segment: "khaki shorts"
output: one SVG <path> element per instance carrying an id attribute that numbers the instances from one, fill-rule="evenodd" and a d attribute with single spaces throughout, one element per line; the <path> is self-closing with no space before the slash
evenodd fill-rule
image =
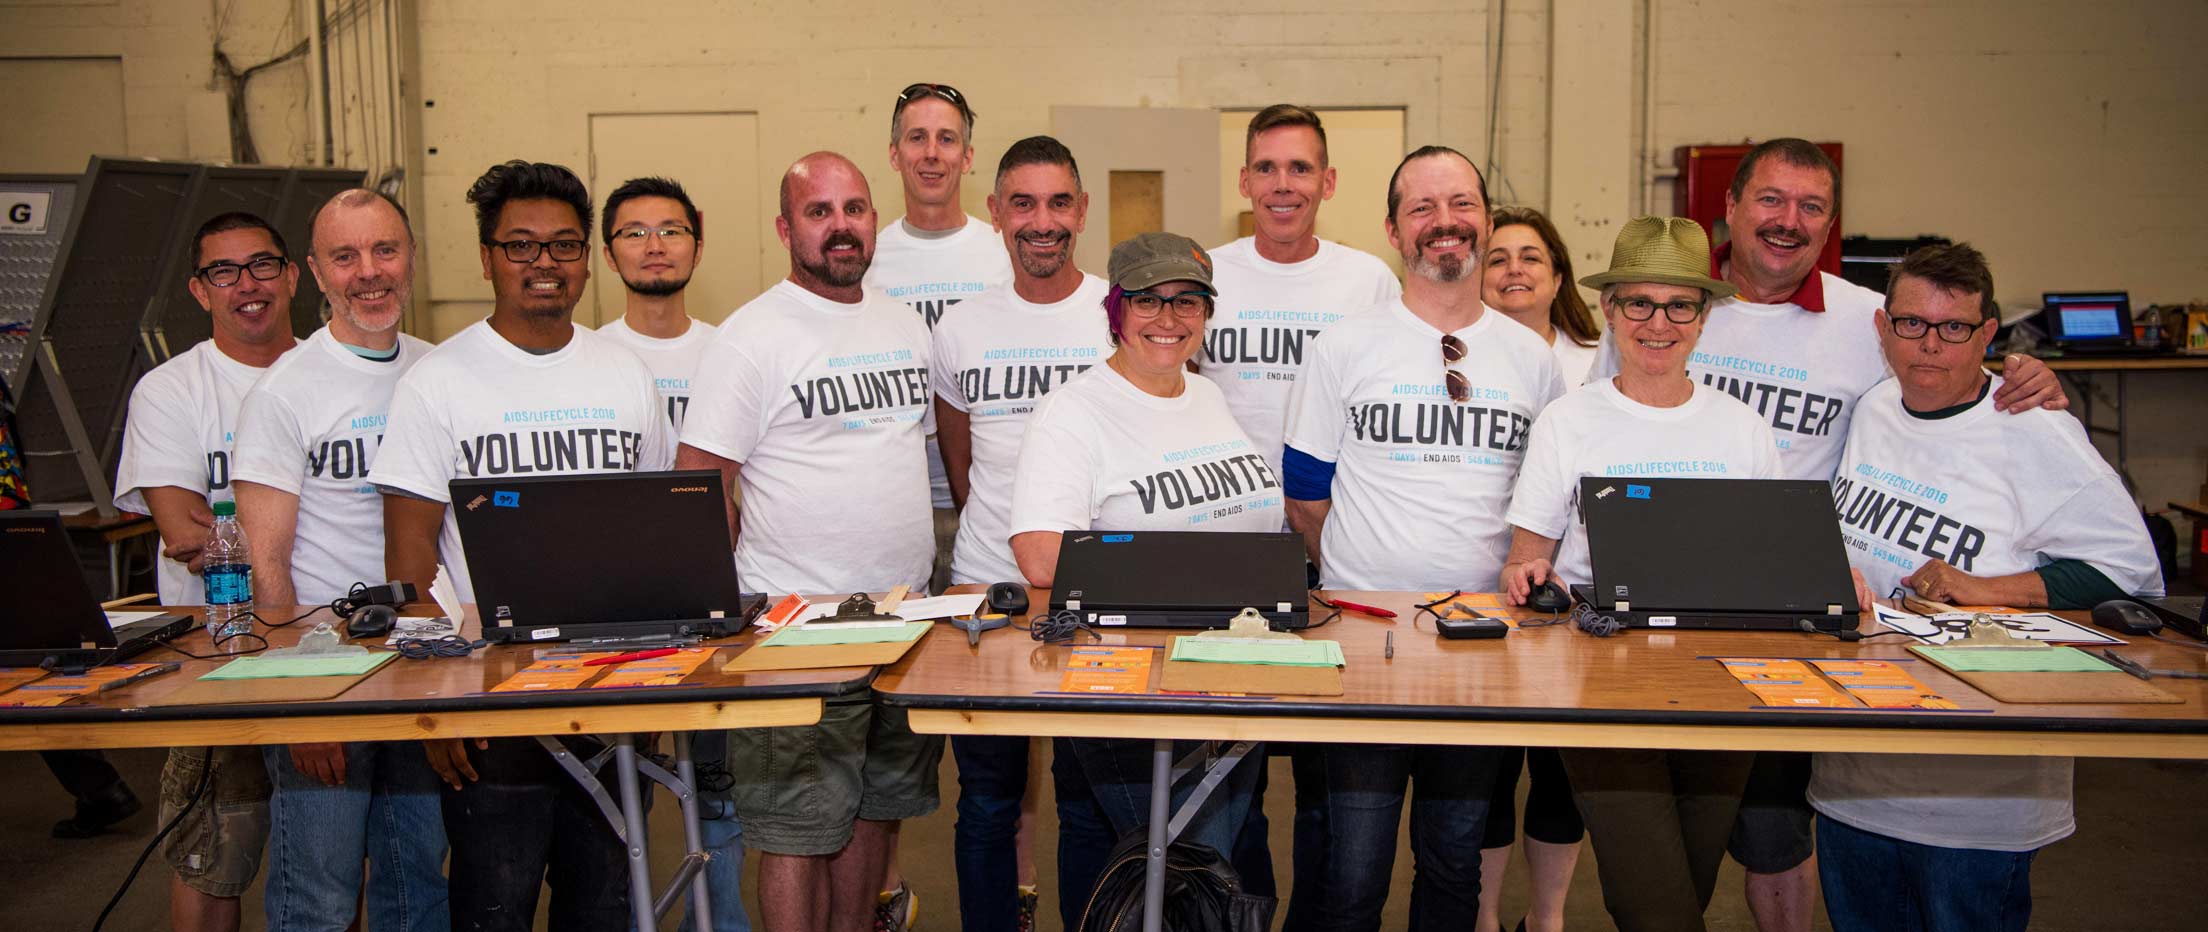
<path id="1" fill-rule="evenodd" d="M 270 784 L 266 774 L 262 750 L 257 746 L 214 747 L 212 770 L 200 800 L 162 843 L 162 857 L 188 886 L 209 896 L 234 898 L 242 895 L 258 874 L 269 825 Z M 172 748 L 162 770 L 158 825 L 165 825 L 184 809 L 200 786 L 209 748 Z"/>
<path id="2" fill-rule="evenodd" d="M 943 748 L 943 736 L 912 733 L 903 710 L 859 699 L 825 703 L 821 722 L 813 726 L 731 730 L 726 763 L 735 781 L 729 793 L 743 827 L 745 846 L 776 854 L 800 856 L 830 855 L 843 849 L 851 837 L 854 820 L 896 821 L 926 816 L 939 806 L 938 768 Z"/>

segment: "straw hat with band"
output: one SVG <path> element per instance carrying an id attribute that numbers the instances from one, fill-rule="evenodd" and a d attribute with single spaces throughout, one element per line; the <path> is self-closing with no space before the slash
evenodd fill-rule
<path id="1" fill-rule="evenodd" d="M 1206 291 L 1215 291 L 1212 279 L 1213 263 L 1207 252 L 1193 240 L 1175 233 L 1153 232 L 1138 235 L 1113 246 L 1108 265 L 1109 281 L 1124 291 L 1142 291 L 1169 281 L 1191 281 L 1203 285 Z"/>
<path id="2" fill-rule="evenodd" d="M 1703 289 L 1711 301 L 1735 295 L 1738 289 L 1728 282 L 1710 277 L 1711 251 L 1708 235 L 1699 224 L 1689 218 L 1646 216 L 1632 219 L 1619 230 L 1608 270 L 1580 279 L 1580 284 L 1597 290 L 1607 285 L 1629 283 L 1656 283 Z"/>

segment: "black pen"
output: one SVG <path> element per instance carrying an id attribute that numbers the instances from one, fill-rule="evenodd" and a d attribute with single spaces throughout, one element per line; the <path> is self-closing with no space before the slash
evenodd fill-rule
<path id="1" fill-rule="evenodd" d="M 172 661 L 159 663 L 119 679 L 102 683 L 93 692 L 97 694 L 132 684 L 159 675 L 180 669 L 181 663 Z"/>

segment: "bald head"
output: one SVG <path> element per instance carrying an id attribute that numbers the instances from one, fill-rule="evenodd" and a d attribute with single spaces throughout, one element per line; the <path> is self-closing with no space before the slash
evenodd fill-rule
<path id="1" fill-rule="evenodd" d="M 779 196 L 781 216 L 786 220 L 792 218 L 797 206 L 806 200 L 803 195 L 827 187 L 844 187 L 836 182 L 855 182 L 860 196 L 870 201 L 870 188 L 863 173 L 850 159 L 831 151 L 817 151 L 800 158 L 787 169 L 781 180 Z"/>
<path id="2" fill-rule="evenodd" d="M 365 188 L 352 188 L 340 192 L 317 207 L 309 217 L 309 257 L 321 251 L 325 215 L 365 209 L 394 218 L 410 244 L 413 238 L 409 218 L 403 206 L 380 192 Z"/>
<path id="3" fill-rule="evenodd" d="M 781 213 L 776 222 L 778 236 L 791 255 L 792 282 L 834 300 L 847 302 L 859 300 L 859 287 L 873 255 L 877 217 L 865 176 L 850 160 L 833 152 L 816 152 L 798 160 L 783 176 L 781 188 Z"/>

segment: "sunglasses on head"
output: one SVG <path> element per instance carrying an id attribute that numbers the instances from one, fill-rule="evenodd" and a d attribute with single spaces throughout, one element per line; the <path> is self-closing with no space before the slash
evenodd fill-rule
<path id="1" fill-rule="evenodd" d="M 1464 359 L 1468 349 L 1461 339 L 1452 334 L 1444 334 L 1441 338 L 1441 349 L 1444 362 L 1444 381 L 1449 396 L 1453 402 L 1463 403 L 1469 400 L 1469 378 L 1453 367 Z"/>
<path id="2" fill-rule="evenodd" d="M 894 113 L 900 113 L 910 102 L 927 97 L 934 97 L 953 104 L 964 118 L 971 121 L 972 113 L 962 93 L 950 85 L 920 82 L 910 85 L 898 94 Z"/>

